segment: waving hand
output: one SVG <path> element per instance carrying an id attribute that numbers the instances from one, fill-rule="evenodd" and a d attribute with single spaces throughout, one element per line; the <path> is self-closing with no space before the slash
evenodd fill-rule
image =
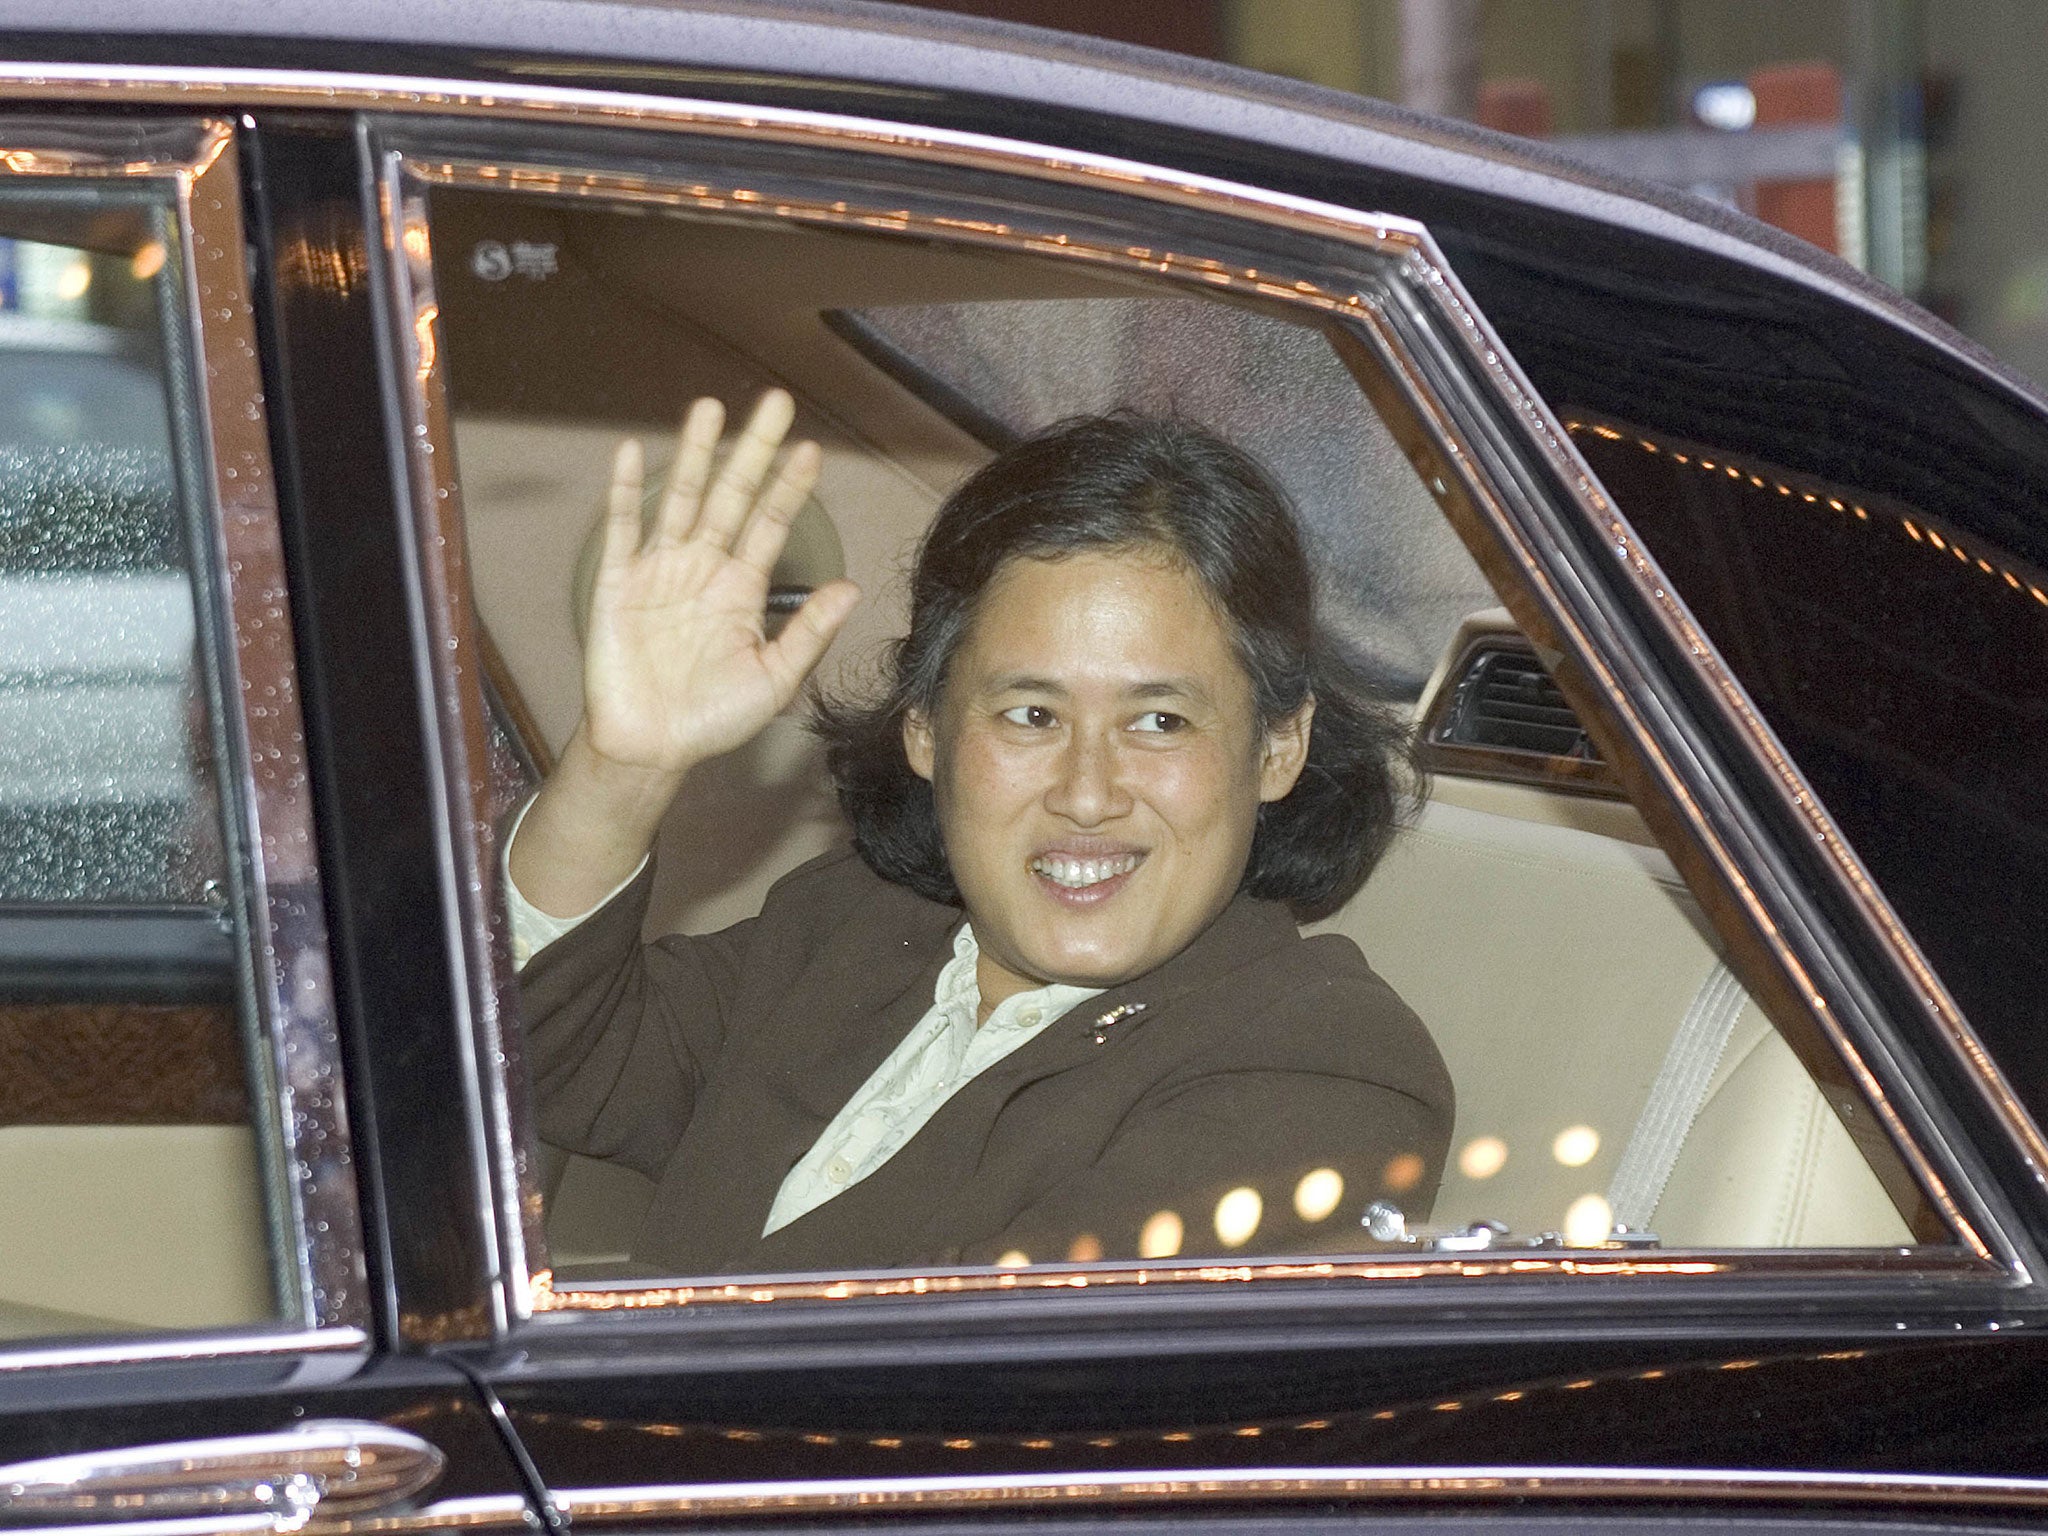
<path id="1" fill-rule="evenodd" d="M 638 441 L 623 442 L 615 457 L 584 655 L 585 716 L 522 822 L 510 854 L 513 879 L 528 901 L 564 917 L 586 909 L 632 872 L 689 770 L 747 743 L 791 701 L 858 600 L 858 588 L 842 578 L 816 589 L 772 641 L 764 631 L 769 579 L 793 520 L 817 479 L 821 454 L 814 443 L 800 441 L 775 463 L 795 413 L 789 395 L 773 389 L 763 396 L 722 467 L 711 473 L 725 415 L 718 401 L 700 398 L 687 410 L 667 488 L 651 525 L 643 531 L 644 458 Z"/>
<path id="2" fill-rule="evenodd" d="M 770 575 L 793 520 L 816 480 L 820 456 L 815 443 L 797 443 L 776 467 L 775 456 L 794 418 L 790 396 L 774 390 L 763 397 L 715 479 L 709 474 L 724 415 L 718 401 L 701 398 L 688 409 L 668 485 L 650 529 L 642 534 L 643 472 L 640 445 L 630 439 L 617 450 L 585 650 L 585 710 L 590 746 L 618 765 L 673 774 L 746 743 L 791 701 L 859 597 L 851 582 L 835 581 L 813 593 L 773 641 L 765 637 L 764 618 Z"/>

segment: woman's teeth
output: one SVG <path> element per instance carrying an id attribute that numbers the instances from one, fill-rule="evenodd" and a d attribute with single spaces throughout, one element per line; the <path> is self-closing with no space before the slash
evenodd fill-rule
<path id="1" fill-rule="evenodd" d="M 1133 871 L 1141 861 L 1142 855 L 1133 853 L 1105 859 L 1077 859 L 1054 856 L 1038 856 L 1031 861 L 1030 870 L 1065 888 L 1074 889 L 1084 888 Z"/>

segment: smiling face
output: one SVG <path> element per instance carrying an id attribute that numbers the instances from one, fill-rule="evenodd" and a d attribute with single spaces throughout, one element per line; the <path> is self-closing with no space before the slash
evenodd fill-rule
<path id="1" fill-rule="evenodd" d="M 1194 572 L 1169 554 L 1147 549 L 1012 560 L 990 581 L 951 664 L 936 717 L 909 716 L 904 745 L 912 769 L 932 783 L 945 852 L 981 950 L 982 1007 L 1050 981 L 1103 988 L 1145 974 L 1185 948 L 1228 904 L 1239 885 L 1255 833 L 1258 805 L 1287 795 L 1305 760 L 1311 705 L 1270 732 L 1258 723 L 1252 682 L 1235 655 L 1225 623 Z"/>

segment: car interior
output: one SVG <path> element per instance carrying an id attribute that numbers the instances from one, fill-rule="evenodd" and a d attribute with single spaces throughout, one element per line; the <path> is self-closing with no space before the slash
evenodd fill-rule
<path id="1" fill-rule="evenodd" d="M 1359 894 L 1316 927 L 1347 934 L 1431 1029 L 1458 1094 L 1450 1161 L 1433 1208 L 1332 1213 L 1332 1251 L 1559 1234 L 1561 1242 L 1696 1248 L 1893 1248 L 1927 1234 L 1900 1168 L 1878 1168 L 1737 973 L 1726 943 L 1484 576 L 1322 329 L 1280 308 L 1064 261 L 926 241 L 795 228 L 765 216 L 709 219 L 563 199 L 440 188 L 429 202 L 438 320 L 461 487 L 463 532 L 494 732 L 489 811 L 502 826 L 571 731 L 580 710 L 579 623 L 610 455 L 621 435 L 640 434 L 657 464 L 689 399 L 716 394 L 736 411 L 772 384 L 796 396 L 799 431 L 824 447 L 823 476 L 776 573 L 772 615 L 826 578 L 850 574 L 866 596 L 816 679 L 825 691 L 862 691 L 903 620 L 905 577 L 919 536 L 949 488 L 1007 443 L 1067 415 L 1123 407 L 1190 415 L 1263 459 L 1294 497 L 1317 569 L 1323 620 L 1353 660 L 1414 714 L 1426 776 L 1391 850 Z M 261 1187 L 247 1109 L 74 1107 L 57 1118 L 15 1108 L 0 1065 L 0 1335 L 191 1326 L 271 1317 Z M 711 931 L 755 913 L 774 879 L 845 838 L 815 742 L 794 710 L 754 743 L 699 774 L 663 829 L 649 933 Z M 559 1276 L 617 1273 L 652 1186 L 634 1172 L 542 1149 L 549 1263 Z M 0 1038 L 11 1052 L 53 1028 L 52 1002 L 0 1005 Z"/>
<path id="2" fill-rule="evenodd" d="M 1723 943 L 1402 454 L 1319 330 L 1269 311 L 1051 261 L 751 222 L 660 218 L 443 189 L 432 201 L 437 283 L 477 613 L 493 644 L 506 806 L 522 794 L 520 758 L 541 765 L 573 727 L 579 707 L 577 617 L 609 454 L 622 433 L 640 433 L 657 463 L 687 399 L 713 393 L 739 409 L 770 384 L 792 390 L 800 431 L 824 447 L 824 473 L 774 583 L 791 594 L 843 571 L 868 594 L 818 679 L 827 691 L 862 688 L 880 644 L 901 630 L 904 579 L 917 539 L 947 490 L 1007 442 L 1069 414 L 1120 407 L 1183 413 L 1221 431 L 1270 465 L 1294 497 L 1317 562 L 1324 624 L 1421 725 L 1428 790 L 1366 888 L 1317 928 L 1349 934 L 1433 1031 L 1459 1095 L 1451 1161 L 1433 1209 L 1401 1212 L 1409 1228 L 1460 1234 L 1476 1222 L 1600 1242 L 1620 1224 L 1671 1247 L 1861 1247 L 1912 1243 L 1910 1227 L 1813 1079 L 1730 970 Z M 649 933 L 711 930 L 754 913 L 773 879 L 844 837 L 815 746 L 794 716 L 693 783 L 663 830 Z M 600 1272 L 621 1260 L 649 1187 L 637 1174 L 574 1157 L 548 1159 L 549 1250 L 558 1273 Z"/>

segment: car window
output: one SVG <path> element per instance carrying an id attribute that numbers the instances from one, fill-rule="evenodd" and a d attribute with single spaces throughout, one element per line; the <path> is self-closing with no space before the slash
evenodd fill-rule
<path id="1" fill-rule="evenodd" d="M 592 174 L 572 196 L 538 173 L 507 192 L 502 162 L 393 161 L 419 374 L 418 420 L 455 461 L 428 465 L 420 490 L 462 513 L 438 534 L 458 547 L 474 607 L 474 705 L 489 725 L 475 772 L 482 878 L 501 898 L 484 910 L 510 1009 L 521 1006 L 509 976 L 537 947 L 505 920 L 499 852 L 509 819 L 576 730 L 601 509 L 617 439 L 636 433 L 659 459 L 688 400 L 707 393 L 739 406 L 772 384 L 792 392 L 799 431 L 823 445 L 823 472 L 770 583 L 771 611 L 845 573 L 869 593 L 819 673 L 826 691 L 866 688 L 906 618 L 906 575 L 919 539 L 950 490 L 1014 440 L 1080 411 L 1173 411 L 1235 440 L 1270 464 L 1298 509 L 1329 630 L 1419 731 L 1426 765 L 1393 843 L 1361 892 L 1312 926 L 1351 939 L 1427 1028 L 1455 1086 L 1455 1117 L 1442 1143 L 1360 1168 L 1261 1168 L 1230 1188 L 1191 1187 L 1108 1233 L 1080 1214 L 1036 1248 L 929 1245 L 845 1268 L 1169 1263 L 1196 1277 L 1202 1259 L 1448 1254 L 1519 1243 L 1533 1250 L 1890 1248 L 1948 1236 L 1826 1039 L 1751 980 L 1755 962 L 1730 947 L 1723 893 L 1687 881 L 1701 863 L 1650 830 L 1673 819 L 1643 797 L 1634 747 L 1584 719 L 1551 675 L 1554 655 L 1515 620 L 1527 597 L 1497 559 L 1473 560 L 1438 508 L 1450 493 L 1421 443 L 1420 382 L 1399 376 L 1365 330 L 1280 302 L 1288 285 L 1161 280 L 1143 259 L 1119 265 L 1088 244 L 942 240 L 938 224 L 878 235 L 845 212 L 794 220 L 680 178 L 673 193 Z M 551 1065 L 519 1090 L 538 1093 L 541 1128 L 577 1127 L 535 1160 L 547 1227 L 534 1241 L 540 1305 L 610 1305 L 640 1277 L 690 1278 L 662 1261 L 665 1224 L 732 1219 L 723 1190 L 756 1221 L 861 1076 L 820 1055 L 810 1080 L 754 1037 L 732 1037 L 693 1092 L 757 1094 L 768 1173 L 648 1134 L 635 1116 L 550 1112 Z M 673 944 L 697 986 L 720 987 L 774 882 L 849 835 L 799 709 L 742 749 L 697 771 L 661 831 L 645 935 L 728 935 Z M 774 1273 L 772 1230 L 696 1273 Z M 911 1230 L 925 1216 L 873 1198 L 868 1220 Z M 670 1059 L 704 1060 L 686 1022 L 673 1022 Z M 945 1167 L 930 1138 L 895 1153 Z M 607 1072 L 629 1088 L 639 1070 L 625 1054 Z M 1298 1114 L 1324 1112 L 1304 1083 Z"/>
<path id="2" fill-rule="evenodd" d="M 5 735 L 19 756 L 6 783 L 3 894 L 14 901 L 202 902 L 225 874 L 212 790 L 188 553 L 169 440 L 160 342 L 147 288 L 133 257 L 26 240 L 11 242 L 15 307 L 0 313 L 10 379 L 6 415 L 0 422 L 0 470 L 11 488 L 6 613 L 14 720 Z M 95 297 L 111 320 L 84 318 Z"/>
<path id="3" fill-rule="evenodd" d="M 296 1195 L 283 1190 L 271 1047 L 279 992 L 290 990 L 310 1022 L 326 1008 L 316 899 L 294 935 L 276 933 L 263 894 L 304 899 L 309 859 L 263 857 L 251 836 L 259 822 L 287 851 L 306 830 L 288 796 L 253 802 L 296 764 L 288 634 L 260 632 L 283 614 L 277 589 L 247 614 L 246 582 L 275 569 L 275 531 L 245 501 L 263 486 L 260 394 L 233 398 L 246 428 L 214 434 L 197 381 L 207 341 L 188 293 L 196 247 L 219 223 L 215 201 L 195 236 L 181 226 L 178 173 L 224 134 L 175 125 L 123 134 L 43 126 L 75 175 L 0 177 L 0 915 L 0 1340 L 323 1319 L 303 1302 L 296 1233 L 304 1195 L 333 1177 L 309 1167 Z M 332 1054 L 308 1041 L 299 1131 L 331 1125 Z M 215 470 L 246 486 L 232 574 L 221 566 Z M 233 288 L 208 286 L 215 316 L 248 324 Z M 221 644 L 229 616 L 255 619 L 242 648 Z M 229 367 L 213 386 L 229 393 L 254 376 Z"/>

